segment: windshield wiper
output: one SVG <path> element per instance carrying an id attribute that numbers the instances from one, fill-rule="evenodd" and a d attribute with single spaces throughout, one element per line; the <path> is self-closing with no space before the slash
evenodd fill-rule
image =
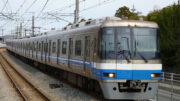
<path id="1" fill-rule="evenodd" d="M 142 59 L 147 63 L 148 63 L 148 61 L 141 53 L 137 52 Z"/>
<path id="2" fill-rule="evenodd" d="M 148 61 L 142 54 L 138 52 L 137 51 L 136 44 L 136 39 L 135 41 L 135 52 L 136 54 L 136 51 L 139 55 L 147 64 Z"/>
<path id="3" fill-rule="evenodd" d="M 129 64 L 131 62 L 126 55 L 123 54 L 123 55 Z"/>
<path id="4" fill-rule="evenodd" d="M 118 54 L 119 56 L 119 54 L 123 54 L 123 55 L 129 64 L 131 62 L 129 58 L 128 60 L 128 57 L 124 54 L 126 50 L 121 50 L 123 51 L 119 51 Z M 128 53 L 130 54 L 130 50 Z"/>
<path id="5" fill-rule="evenodd" d="M 128 52 L 131 57 L 131 54 L 129 46 L 129 38 L 127 37 L 122 37 L 122 39 L 126 39 L 126 43 L 129 51 Z M 124 53 L 124 52 L 128 50 L 123 50 L 123 51 L 123 55 L 129 64 L 131 62 L 130 59 L 128 59 L 128 58 Z"/>

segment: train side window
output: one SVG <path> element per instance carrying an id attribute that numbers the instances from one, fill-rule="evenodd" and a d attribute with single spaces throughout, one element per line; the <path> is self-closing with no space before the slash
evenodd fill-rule
<path id="1" fill-rule="evenodd" d="M 75 43 L 75 56 L 81 56 L 81 44 L 82 46 L 81 40 L 76 40 Z"/>
<path id="2" fill-rule="evenodd" d="M 67 46 L 67 41 L 63 41 L 62 44 L 62 54 L 66 54 Z"/>
<path id="3" fill-rule="evenodd" d="M 56 42 L 53 42 L 52 49 L 52 53 L 56 53 Z"/>

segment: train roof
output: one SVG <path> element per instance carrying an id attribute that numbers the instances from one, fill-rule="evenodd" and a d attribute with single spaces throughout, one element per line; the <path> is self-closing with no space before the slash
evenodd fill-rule
<path id="1" fill-rule="evenodd" d="M 157 23 L 149 21 L 145 21 L 135 20 L 108 20 L 104 22 L 102 26 L 103 27 L 117 27 L 121 26 L 124 27 L 122 26 L 126 27 L 124 26 L 135 27 L 145 27 L 154 28 L 158 28 L 158 27 Z"/>
<path id="2" fill-rule="evenodd" d="M 89 20 L 85 22 L 81 22 L 77 24 L 70 25 L 65 27 L 60 30 L 56 30 L 47 32 L 45 34 L 36 36 L 34 37 L 24 38 L 20 38 L 25 40 L 30 38 L 32 39 L 36 39 L 49 36 L 56 34 L 60 34 L 61 33 L 65 34 L 66 32 L 70 32 L 80 30 L 84 30 L 96 27 L 124 27 L 143 27 L 154 28 L 158 28 L 158 27 L 157 23 L 149 21 L 133 20 L 122 20 L 121 18 L 113 17 L 106 17 L 97 19 L 91 20 Z"/>

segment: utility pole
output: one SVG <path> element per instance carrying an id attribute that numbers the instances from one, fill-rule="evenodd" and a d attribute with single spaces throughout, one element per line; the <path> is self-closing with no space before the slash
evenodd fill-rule
<path id="1" fill-rule="evenodd" d="M 22 37 L 22 23 L 20 23 L 20 25 L 19 36 Z"/>
<path id="2" fill-rule="evenodd" d="M 16 29 L 16 35 L 18 39 L 19 37 L 19 30 L 18 25 Z"/>
<path id="3" fill-rule="evenodd" d="M 79 0 L 76 0 L 76 6 L 74 14 L 75 14 L 74 22 L 76 25 L 79 21 Z"/>
<path id="4" fill-rule="evenodd" d="M 34 36 L 34 27 L 35 29 L 34 24 L 34 16 L 32 16 L 32 36 Z"/>
<path id="5" fill-rule="evenodd" d="M 24 32 L 25 30 L 25 36 L 26 38 L 26 34 L 27 30 L 25 28 Z"/>

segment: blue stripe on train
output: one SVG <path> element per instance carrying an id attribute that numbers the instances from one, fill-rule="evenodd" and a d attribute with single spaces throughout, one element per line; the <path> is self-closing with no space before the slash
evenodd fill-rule
<path id="1" fill-rule="evenodd" d="M 85 65 L 90 68 L 91 68 L 91 72 L 92 72 L 95 78 L 105 80 L 160 80 L 160 78 L 151 79 L 151 73 L 160 73 L 163 71 L 161 70 L 115 70 L 99 69 L 93 68 L 91 62 L 85 62 Z M 61 62 L 68 63 L 68 61 L 72 64 L 74 64 L 80 66 L 84 66 L 84 62 L 79 60 L 75 60 L 69 59 L 69 60 L 65 58 L 60 58 L 59 56 L 58 60 Z M 103 77 L 103 73 L 115 73 L 116 75 L 116 77 L 114 78 L 105 78 Z M 50 59 L 54 61 L 57 61 L 57 57 L 50 56 Z M 48 55 L 47 57 L 49 57 Z"/>
<path id="2" fill-rule="evenodd" d="M 105 80 L 109 79 L 126 80 L 160 80 L 160 78 L 157 78 L 151 79 L 151 73 L 160 73 L 163 71 L 161 70 L 110 70 L 100 69 L 96 69 L 95 72 L 96 78 L 101 79 L 105 79 Z M 103 73 L 114 73 L 116 74 L 115 78 L 107 78 L 103 77 Z"/>

